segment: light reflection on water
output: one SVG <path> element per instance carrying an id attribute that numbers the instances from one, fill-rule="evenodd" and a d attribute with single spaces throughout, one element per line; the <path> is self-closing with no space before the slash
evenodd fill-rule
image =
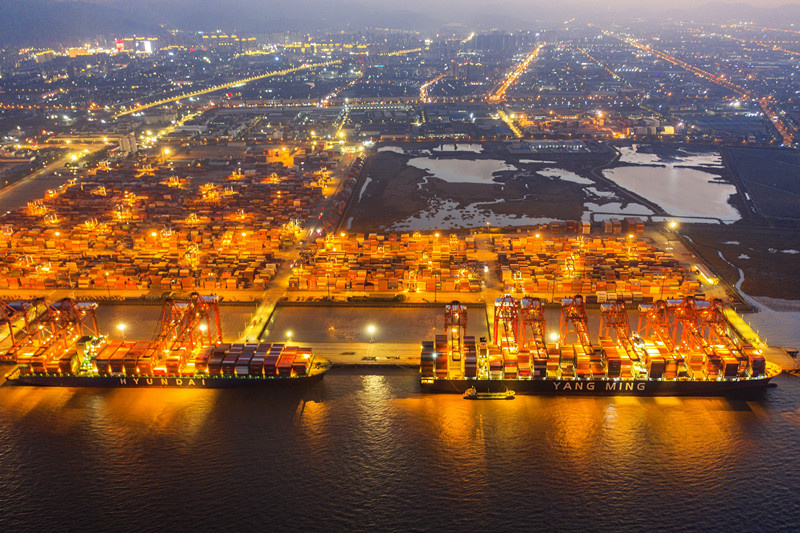
<path id="1" fill-rule="evenodd" d="M 0 498 L 2 530 L 46 528 L 51 516 L 59 516 L 59 528 L 83 528 L 97 519 L 97 508 L 142 529 L 259 527 L 269 524 L 270 529 L 461 529 L 479 524 L 489 530 L 530 529 L 533 523 L 562 524 L 569 529 L 617 528 L 623 519 L 627 528 L 672 530 L 723 522 L 737 529 L 773 529 L 795 524 L 800 513 L 796 496 L 800 484 L 791 467 L 800 457 L 796 444 L 800 431 L 800 379 L 785 377 L 761 399 L 747 401 L 712 398 L 517 397 L 514 401 L 479 402 L 462 400 L 459 395 L 426 395 L 419 393 L 416 373 L 406 369 L 383 370 L 372 376 L 359 369 L 336 369 L 317 386 L 300 390 L 145 390 L 0 387 L 0 484 L 9 488 Z"/>

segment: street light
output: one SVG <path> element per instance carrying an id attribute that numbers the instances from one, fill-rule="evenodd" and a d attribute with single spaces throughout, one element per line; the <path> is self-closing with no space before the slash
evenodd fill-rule
<path id="1" fill-rule="evenodd" d="M 668 222 L 667 226 L 668 230 L 666 233 L 666 238 L 667 244 L 671 244 L 671 233 L 677 234 L 678 223 L 674 220 L 672 220 Z"/>
<path id="2" fill-rule="evenodd" d="M 122 337 L 123 342 L 125 339 L 125 334 L 126 324 L 122 323 L 118 323 L 117 328 L 120 330 Z"/>
<path id="3" fill-rule="evenodd" d="M 107 270 L 105 273 L 105 278 L 108 297 L 110 300 L 110 288 L 108 280 L 109 273 Z"/>
<path id="4" fill-rule="evenodd" d="M 553 289 L 551 295 L 551 302 L 555 302 L 555 294 L 558 281 L 558 280 L 562 277 L 557 274 L 554 274 L 553 285 Z"/>
<path id="5" fill-rule="evenodd" d="M 369 325 L 367 329 L 367 330 L 370 335 L 370 342 L 374 342 L 375 338 L 374 340 L 375 326 L 373 325 Z"/>

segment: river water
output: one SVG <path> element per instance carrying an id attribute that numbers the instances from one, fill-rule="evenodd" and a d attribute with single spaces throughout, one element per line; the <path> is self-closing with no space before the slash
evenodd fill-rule
<path id="1" fill-rule="evenodd" d="M 796 467 L 800 458 L 800 378 L 783 377 L 759 399 L 746 401 L 711 398 L 567 398 L 520 397 L 510 402 L 469 402 L 456 395 L 425 395 L 419 392 L 416 372 L 406 369 L 380 370 L 338 369 L 307 390 L 148 390 L 0 387 L 0 527 L 3 531 L 108 529 L 145 531 L 226 529 L 323 531 L 462 530 L 478 527 L 486 531 L 561 529 L 570 531 L 625 530 L 791 530 L 800 522 L 800 482 Z"/>

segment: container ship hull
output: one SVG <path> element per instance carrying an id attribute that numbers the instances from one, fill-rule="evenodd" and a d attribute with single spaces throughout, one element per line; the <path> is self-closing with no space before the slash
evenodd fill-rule
<path id="1" fill-rule="evenodd" d="M 510 389 L 521 395 L 605 396 L 726 396 L 763 391 L 770 385 L 771 376 L 756 379 L 717 381 L 685 380 L 565 380 L 543 379 L 520 380 L 514 379 L 422 379 L 420 385 L 423 392 L 430 393 L 451 393 L 464 394 L 468 388 L 473 387 L 482 392 L 501 392 Z"/>
<path id="2" fill-rule="evenodd" d="M 278 343 L 272 344 L 221 343 L 205 345 L 190 356 L 183 350 L 172 350 L 168 356 L 156 359 L 157 352 L 145 343 L 114 341 L 106 344 L 102 338 L 87 336 L 78 340 L 78 350 L 68 352 L 62 357 L 43 362 L 38 358 L 19 359 L 17 367 L 5 377 L 9 383 L 22 385 L 70 387 L 147 388 L 221 388 L 295 387 L 318 383 L 330 368 L 329 360 L 311 355 L 311 349 Z"/>
<path id="3" fill-rule="evenodd" d="M 214 389 L 246 387 L 250 388 L 291 387 L 312 385 L 321 381 L 325 373 L 299 377 L 251 377 L 169 376 L 91 376 L 69 375 L 60 376 L 56 375 L 22 375 L 7 378 L 9 382 L 21 385 L 40 386 L 75 387 L 139 388 L 203 388 Z"/>

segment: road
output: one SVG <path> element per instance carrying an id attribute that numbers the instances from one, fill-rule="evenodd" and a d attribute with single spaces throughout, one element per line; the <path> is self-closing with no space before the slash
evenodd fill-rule
<path id="1" fill-rule="evenodd" d="M 135 106 L 129 109 L 121 111 L 115 114 L 113 118 L 118 118 L 168 103 L 210 93 L 248 83 L 254 81 L 277 76 L 283 76 L 300 71 L 330 66 L 341 63 L 341 59 L 322 63 L 310 64 L 304 64 L 300 66 L 267 73 L 216 85 L 209 88 L 199 90 L 174 96 L 170 96 L 153 102 Z"/>
<path id="2" fill-rule="evenodd" d="M 52 172 L 63 168 L 65 164 L 72 161 L 72 152 L 29 175 L 18 182 L 0 191 L 0 213 L 9 211 L 24 207 L 31 201 L 42 199 L 47 191 L 67 182 L 71 176 L 67 175 L 59 176 L 50 176 Z M 90 154 L 106 148 L 106 145 L 90 145 L 71 145 L 70 148 L 76 151 L 89 150 Z"/>
<path id="3" fill-rule="evenodd" d="M 394 343 L 380 342 L 365 343 L 302 343 L 312 348 L 315 355 L 321 356 L 338 365 L 389 365 L 418 366 L 420 362 L 421 342 Z"/>
<path id="4" fill-rule="evenodd" d="M 276 255 L 281 261 L 275 277 L 270 281 L 269 286 L 260 298 L 261 302 L 251 321 L 245 329 L 242 335 L 244 341 L 260 339 L 275 308 L 277 301 L 287 293 L 292 265 L 299 260 L 305 241 L 316 238 L 319 223 L 324 210 L 329 208 L 341 185 L 356 159 L 354 155 L 349 154 L 342 156 L 333 172 L 339 176 L 336 190 L 317 206 L 309 217 L 308 227 L 303 228 L 302 238 L 289 249 Z"/>

